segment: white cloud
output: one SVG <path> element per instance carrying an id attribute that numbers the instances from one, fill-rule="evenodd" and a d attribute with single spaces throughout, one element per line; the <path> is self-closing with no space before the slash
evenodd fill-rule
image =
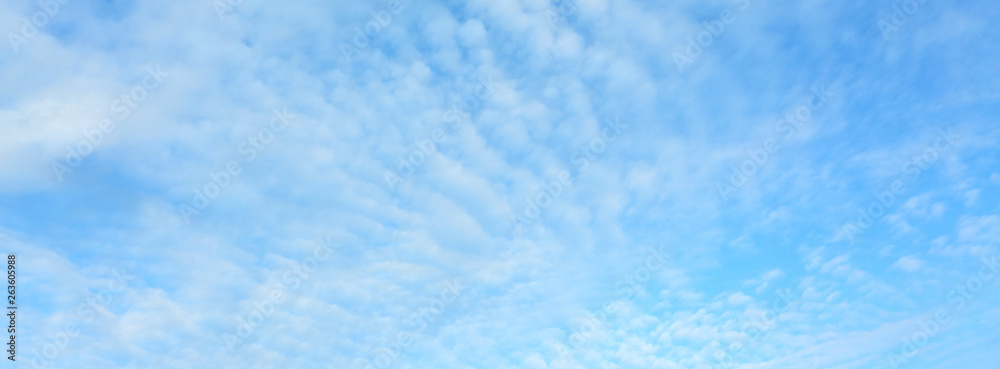
<path id="1" fill-rule="evenodd" d="M 896 268 L 910 273 L 915 272 L 923 268 L 925 262 L 914 255 L 910 255 L 902 257 L 896 261 L 892 266 Z"/>

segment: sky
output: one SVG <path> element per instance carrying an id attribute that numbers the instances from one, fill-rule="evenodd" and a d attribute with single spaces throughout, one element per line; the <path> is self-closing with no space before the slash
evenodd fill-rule
<path id="1" fill-rule="evenodd" d="M 313 1 L 208 0 L 134 1 L 14 0 L 0 6 L 0 250 L 16 258 L 16 358 L 1 365 L 12 368 L 517 368 L 540 369 L 994 368 L 1000 341 L 1000 87 L 999 3 L 992 1 L 809 1 L 720 0 L 651 2 L 627 0 Z"/>

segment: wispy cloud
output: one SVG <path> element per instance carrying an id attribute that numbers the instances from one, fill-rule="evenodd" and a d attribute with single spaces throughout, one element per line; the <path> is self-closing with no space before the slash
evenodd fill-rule
<path id="1" fill-rule="evenodd" d="M 22 367 L 77 368 L 414 368 L 418 367 L 617 368 L 795 367 L 868 368 L 883 366 L 990 368 L 998 331 L 993 256 L 1000 252 L 998 144 L 996 46 L 1000 5 L 990 2 L 815 2 L 784 4 L 737 0 L 650 2 L 593 0 L 432 2 L 269 2 L 253 1 L 87 2 L 57 0 L 0 3 L 0 24 L 10 47 L 0 48 L 0 247 L 18 257 L 17 359 Z"/>

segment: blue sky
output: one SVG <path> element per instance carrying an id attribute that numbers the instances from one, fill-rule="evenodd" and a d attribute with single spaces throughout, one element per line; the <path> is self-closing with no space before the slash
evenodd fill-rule
<path id="1" fill-rule="evenodd" d="M 666 368 L 991 368 L 1000 344 L 1000 301 L 997 282 L 1000 230 L 1000 74 L 997 67 L 1000 5 L 989 1 L 789 1 L 727 0 L 654 2 L 578 0 L 343 2 L 184 1 L 4 2 L 0 7 L 0 158 L 0 250 L 18 255 L 18 357 L 12 368 Z"/>

